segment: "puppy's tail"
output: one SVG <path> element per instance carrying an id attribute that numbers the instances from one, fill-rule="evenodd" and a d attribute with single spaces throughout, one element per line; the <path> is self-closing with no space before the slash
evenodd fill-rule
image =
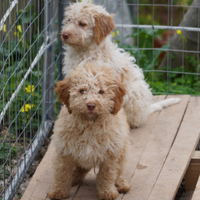
<path id="1" fill-rule="evenodd" d="M 155 112 L 161 110 L 166 107 L 179 103 L 181 99 L 179 98 L 168 98 L 170 99 L 163 100 L 156 103 L 150 105 L 150 114 Z"/>

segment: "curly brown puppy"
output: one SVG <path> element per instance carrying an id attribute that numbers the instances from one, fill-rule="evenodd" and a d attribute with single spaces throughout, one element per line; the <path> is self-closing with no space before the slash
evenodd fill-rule
<path id="1" fill-rule="evenodd" d="M 67 7 L 64 16 L 63 25 L 61 33 L 61 39 L 63 42 L 65 51 L 64 54 L 64 58 L 63 73 L 67 75 L 68 71 L 76 66 L 84 66 L 88 63 L 93 62 L 100 66 L 107 66 L 113 69 L 113 72 L 124 85 L 126 89 L 126 93 L 123 98 L 123 104 L 122 106 L 127 116 L 128 123 L 132 128 L 144 125 L 150 114 L 157 111 L 174 104 L 178 103 L 181 99 L 177 98 L 172 98 L 152 104 L 152 94 L 148 84 L 146 83 L 143 72 L 136 64 L 135 58 L 123 50 L 118 48 L 116 44 L 112 42 L 110 32 L 115 28 L 114 15 L 110 14 L 101 6 L 90 3 L 86 0 L 82 0 L 81 2 L 74 3 Z"/>
<path id="2" fill-rule="evenodd" d="M 97 188 L 99 199 L 111 200 L 116 199 L 119 193 L 125 193 L 130 189 L 130 185 L 123 175 L 127 152 L 129 148 L 129 127 L 126 116 L 121 106 L 124 96 L 126 92 L 123 84 L 118 81 L 114 74 L 112 69 L 107 67 L 99 68 L 90 63 L 85 67 L 79 67 L 71 71 L 66 79 L 57 83 L 57 91 L 59 100 L 64 104 L 55 123 L 53 139 L 57 152 L 56 160 L 54 163 L 54 181 L 48 195 L 52 199 L 62 199 L 68 197 L 72 185 L 80 183 L 92 167 L 99 167 L 99 171 L 97 175 Z"/>

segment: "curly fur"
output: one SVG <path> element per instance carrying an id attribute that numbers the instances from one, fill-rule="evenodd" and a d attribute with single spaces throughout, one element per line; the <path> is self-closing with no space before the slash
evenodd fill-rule
<path id="1" fill-rule="evenodd" d="M 99 66 L 107 66 L 111 67 L 118 78 L 120 80 L 125 84 L 126 91 L 126 95 L 124 95 L 123 107 L 126 113 L 129 125 L 132 127 L 139 127 L 145 123 L 150 113 L 154 112 L 163 108 L 161 104 L 151 105 L 152 101 L 152 94 L 147 83 L 145 82 L 143 72 L 135 63 L 135 58 L 131 56 L 122 49 L 118 48 L 116 44 L 112 43 L 110 34 L 111 30 L 115 28 L 113 14 L 109 14 L 102 6 L 96 5 L 82 1 L 83 2 L 73 4 L 66 9 L 61 35 L 61 38 L 65 46 L 63 74 L 67 74 L 68 70 L 72 69 L 76 66 L 85 66 L 87 63 L 94 62 Z M 177 99 L 171 101 L 169 105 L 177 103 Z"/>
<path id="2" fill-rule="evenodd" d="M 97 175 L 97 188 L 99 199 L 111 200 L 117 198 L 119 192 L 124 193 L 130 189 L 130 184 L 125 178 L 123 174 L 126 157 L 129 147 L 129 126 L 123 108 L 121 109 L 123 98 L 126 92 L 124 84 L 119 82 L 112 69 L 108 67 L 99 68 L 93 64 L 89 64 L 84 67 L 79 67 L 69 73 L 66 79 L 57 83 L 57 91 L 59 100 L 64 104 L 58 117 L 55 123 L 54 130 L 53 141 L 55 145 L 57 153 L 56 160 L 54 163 L 54 182 L 48 194 L 51 199 L 60 199 L 67 198 L 72 185 L 80 183 L 88 171 L 94 167 L 99 167 L 99 171 Z M 94 104 L 94 109 L 89 106 Z"/>

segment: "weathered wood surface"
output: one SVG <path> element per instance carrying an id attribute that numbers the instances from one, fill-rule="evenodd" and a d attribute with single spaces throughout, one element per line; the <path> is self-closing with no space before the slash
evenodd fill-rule
<path id="1" fill-rule="evenodd" d="M 156 123 L 145 149 L 140 161 L 139 160 L 138 166 L 131 181 L 132 188 L 130 193 L 127 193 L 124 197 L 124 199 L 133 200 L 144 200 L 148 199 L 148 198 L 151 193 L 155 183 L 158 177 L 163 166 L 177 132 L 185 110 L 188 101 L 188 97 L 182 99 L 182 101 L 178 104 L 174 106 L 169 107 L 161 112 L 158 118 Z"/>
<path id="2" fill-rule="evenodd" d="M 199 139 L 200 127 L 200 97 L 191 97 L 187 95 L 181 95 L 180 98 L 182 99 L 180 103 L 164 109 L 160 112 L 153 113 L 149 118 L 145 126 L 140 128 L 131 130 L 131 150 L 129 155 L 125 173 L 126 177 L 130 180 L 132 187 L 128 193 L 124 195 L 120 194 L 117 199 L 130 200 L 172 200 L 174 197 L 187 168 Z M 22 200 L 49 200 L 46 194 L 49 188 L 53 178 L 52 169 L 52 163 L 54 159 L 54 154 L 55 150 L 54 146 L 50 144 L 48 151 L 37 169 L 25 193 L 22 198 Z M 71 189 L 69 200 L 93 200 L 98 199 L 95 178 L 96 176 L 93 169 L 87 175 L 80 188 L 76 186 Z M 153 97 L 155 102 L 159 101 L 163 99 L 172 97 L 174 96 L 167 96 L 162 95 Z"/>
<path id="3" fill-rule="evenodd" d="M 200 130 L 200 98 L 194 97 L 190 97 L 190 102 L 187 108 L 187 112 L 185 114 L 180 127 L 178 131 L 178 134 L 171 148 L 161 172 L 150 196 L 149 200 L 154 200 L 157 198 L 162 197 L 162 200 L 174 199 L 179 186 L 181 182 L 192 157 L 193 153 L 194 152 L 199 140 Z"/>
<path id="4" fill-rule="evenodd" d="M 199 200 L 200 198 L 200 177 L 199 177 L 196 187 L 191 200 Z"/>
<path id="5" fill-rule="evenodd" d="M 185 185 L 186 191 L 194 191 L 195 188 L 199 177 L 200 175 L 200 151 L 196 151 L 194 152 L 189 165 L 186 172 L 185 177 Z"/>

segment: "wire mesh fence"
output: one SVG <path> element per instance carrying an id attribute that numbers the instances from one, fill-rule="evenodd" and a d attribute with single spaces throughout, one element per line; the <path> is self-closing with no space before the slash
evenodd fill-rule
<path id="1" fill-rule="evenodd" d="M 57 80 L 62 78 L 61 70 L 62 66 L 62 47 L 59 35 L 63 18 L 64 7 L 69 5 L 69 0 L 63 0 L 55 1 L 53 0 L 1 0 L 0 15 L 0 199 L 12 199 L 29 166 L 48 134 L 53 125 L 53 121 L 59 111 L 59 106 L 55 106 L 57 101 L 54 97 L 54 84 Z M 136 0 L 93 0 L 93 3 L 104 5 L 109 13 L 115 13 L 116 29 L 112 31 L 113 42 L 117 43 L 119 47 L 123 48 L 136 58 L 136 62 L 143 70 L 147 81 L 152 89 L 153 94 L 185 94 L 200 95 L 200 82 L 199 78 L 200 72 L 200 62 L 199 58 L 200 48 L 199 36 L 200 26 L 200 0 L 146 0 L 142 1 Z"/>
<path id="2" fill-rule="evenodd" d="M 57 17 L 58 7 L 56 7 L 56 1 L 50 0 L 46 0 L 42 1 L 38 0 L 16 0 L 12 1 L 2 0 L 0 10 L 0 73 L 0 164 L 0 199 L 12 199 L 29 166 L 40 148 L 44 140 L 47 136 L 53 124 L 53 107 L 55 111 L 54 92 L 54 82 L 59 78 L 58 67 L 57 68 L 59 55 L 55 53 L 55 47 L 59 45 L 56 38 L 55 25 L 55 21 Z"/>
<path id="3" fill-rule="evenodd" d="M 200 39 L 199 35 L 200 27 L 200 1 L 196 0 L 187 1 L 177 0 L 170 0 L 166 1 L 162 0 L 147 0 L 143 1 L 135 0 L 129 0 L 125 1 L 118 1 L 118 6 L 125 5 L 129 8 L 124 13 L 130 12 L 129 16 L 135 16 L 127 20 L 124 16 L 123 12 L 121 12 L 121 17 L 118 16 L 117 22 L 118 36 L 122 31 L 123 37 L 117 37 L 117 30 L 113 33 L 114 39 L 119 45 L 135 57 L 139 66 L 143 69 L 146 79 L 152 89 L 153 94 L 185 94 L 200 95 L 199 87 L 200 85 L 199 78 L 200 62 L 199 57 Z M 125 38 L 130 39 L 134 42 L 124 40 L 119 43 L 119 39 Z M 124 29 L 129 29 L 129 31 L 123 32 Z M 110 0 L 107 4 L 115 2 Z"/>

